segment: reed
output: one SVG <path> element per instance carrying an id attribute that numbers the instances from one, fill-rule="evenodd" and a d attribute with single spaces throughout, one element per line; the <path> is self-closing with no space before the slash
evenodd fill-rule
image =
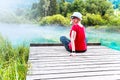
<path id="1" fill-rule="evenodd" d="M 0 80 L 25 80 L 26 78 L 26 76 L 28 65 L 27 63 L 28 59 L 29 48 L 24 45 L 19 46 L 15 47 L 13 47 L 11 43 L 7 40 L 5 40 L 0 34 Z"/>

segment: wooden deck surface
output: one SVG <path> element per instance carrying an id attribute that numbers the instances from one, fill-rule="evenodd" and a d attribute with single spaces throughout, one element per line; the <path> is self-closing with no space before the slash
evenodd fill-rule
<path id="1" fill-rule="evenodd" d="M 88 48 L 87 52 L 83 53 L 79 53 L 74 57 L 68 55 L 70 54 L 66 51 L 65 50 L 63 46 L 39 46 L 35 47 L 34 46 L 30 47 L 29 63 L 31 67 L 30 67 L 28 72 L 27 75 L 26 80 L 108 80 L 120 80 L 120 51 L 113 50 L 103 46 L 88 46 Z"/>

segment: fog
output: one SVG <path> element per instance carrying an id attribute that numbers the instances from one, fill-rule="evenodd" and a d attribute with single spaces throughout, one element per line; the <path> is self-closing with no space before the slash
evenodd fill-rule
<path id="1" fill-rule="evenodd" d="M 39 0 L 0 0 L 0 9 L 3 10 L 13 10 L 17 8 L 29 8 L 32 4 L 33 2 L 37 2 Z"/>
<path id="2" fill-rule="evenodd" d="M 16 6 L 21 4 L 23 0 L 0 0 L 0 9 L 3 10 L 12 10 L 16 8 L 18 7 Z"/>
<path id="3" fill-rule="evenodd" d="M 39 1 L 37 0 L 0 0 L 0 23 L 21 23 L 26 22 L 26 23 L 30 21 L 28 20 L 26 20 L 27 15 L 26 17 L 24 16 L 26 13 L 26 12 L 30 13 L 26 10 L 31 9 L 31 7 L 33 3 Z M 21 15 L 18 15 L 19 14 Z"/>

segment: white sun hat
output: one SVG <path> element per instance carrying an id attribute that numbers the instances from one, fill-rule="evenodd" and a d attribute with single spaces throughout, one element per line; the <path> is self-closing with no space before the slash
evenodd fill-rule
<path id="1" fill-rule="evenodd" d="M 79 12 L 74 12 L 71 17 L 76 17 L 80 19 L 81 21 L 82 19 L 82 14 Z"/>

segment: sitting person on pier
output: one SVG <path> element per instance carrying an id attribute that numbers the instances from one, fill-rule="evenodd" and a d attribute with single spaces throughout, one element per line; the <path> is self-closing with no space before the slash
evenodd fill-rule
<path id="1" fill-rule="evenodd" d="M 74 12 L 72 16 L 71 17 L 72 29 L 71 27 L 70 34 L 70 40 L 64 36 L 62 36 L 61 35 L 60 40 L 65 47 L 67 51 L 71 52 L 70 56 L 75 56 L 76 54 L 74 53 L 81 52 L 85 52 L 87 50 L 87 46 L 85 32 L 85 28 L 81 23 L 82 18 L 82 14 L 78 12 Z"/>

